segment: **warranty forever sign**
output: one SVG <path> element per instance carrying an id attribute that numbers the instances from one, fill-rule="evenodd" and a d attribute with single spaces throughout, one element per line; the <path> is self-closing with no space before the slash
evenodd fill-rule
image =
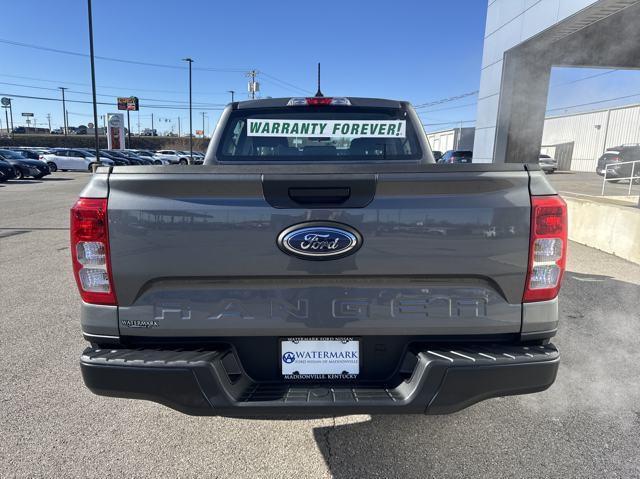
<path id="1" fill-rule="evenodd" d="M 406 120 L 298 120 L 276 119 L 248 119 L 248 127 L 247 136 L 268 137 L 303 137 L 316 138 L 320 137 L 381 138 L 406 138 Z"/>

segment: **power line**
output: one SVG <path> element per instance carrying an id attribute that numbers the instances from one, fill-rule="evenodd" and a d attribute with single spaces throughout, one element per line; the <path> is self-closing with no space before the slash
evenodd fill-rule
<path id="1" fill-rule="evenodd" d="M 555 83 L 550 85 L 551 88 L 574 84 L 580 82 L 596 78 L 614 73 L 621 70 L 614 69 L 577 79 L 565 82 Z M 459 99 L 470 96 L 479 92 L 470 92 L 466 94 L 459 95 L 425 104 L 414 106 L 416 109 L 435 105 L 458 100 Z M 463 108 L 476 105 L 478 101 L 462 105 L 430 110 L 427 112 L 420 112 L 419 114 L 431 112 L 443 111 Z"/>
<path id="2" fill-rule="evenodd" d="M 437 109 L 429 110 L 418 112 L 419 115 L 428 114 L 432 112 L 446 111 L 448 110 L 459 109 L 463 108 L 477 105 L 477 102 L 474 102 L 466 104 L 450 107 L 441 108 Z"/>
<path id="3" fill-rule="evenodd" d="M 7 93 L 0 93 L 0 95 L 6 96 L 12 98 L 19 98 L 49 101 L 61 101 L 59 98 L 40 97 Z M 162 109 L 184 110 L 188 110 L 189 106 L 183 107 L 184 106 L 167 105 L 145 104 L 140 104 L 141 107 L 153 109 L 153 108 Z M 65 102 L 70 103 L 93 104 L 91 101 L 77 100 L 68 100 Z M 201 110 L 222 111 L 224 107 L 202 107 Z M 96 102 L 100 105 L 114 106 L 113 102 Z"/>
<path id="4" fill-rule="evenodd" d="M 311 91 L 286 81 L 280 79 L 261 70 L 260 73 L 264 76 L 272 80 L 299 91 L 310 94 L 311 94 L 315 93 Z"/>
<path id="5" fill-rule="evenodd" d="M 75 56 L 80 57 L 88 57 L 89 55 L 84 53 L 48 47 L 5 39 L 0 39 L 0 43 L 27 48 L 55 53 Z M 180 70 L 184 70 L 185 67 L 177 65 L 146 62 L 113 57 L 95 56 L 96 59 L 115 62 L 145 66 Z M 215 72 L 220 72 L 243 73 L 247 71 L 247 68 L 230 68 L 208 67 L 193 67 L 193 70 Z M 274 81 L 276 81 L 293 89 L 308 93 L 312 92 L 286 81 L 261 71 L 260 73 Z"/>
<path id="6" fill-rule="evenodd" d="M 19 86 L 17 87 L 36 89 L 54 91 L 58 91 L 58 88 L 53 88 L 22 84 L 6 82 L 0 82 L 0 85 Z M 164 102 L 169 103 L 173 103 L 181 105 L 186 105 L 185 101 L 181 101 L 162 99 L 140 98 L 138 100 L 149 101 Z M 210 106 L 224 106 L 227 104 L 218 103 L 214 103 L 198 102 L 193 105 Z M 87 92 L 73 90 L 69 89 L 67 93 L 72 93 L 86 95 L 92 95 L 91 93 Z M 105 94 L 97 94 L 97 96 L 110 98 L 114 98 L 114 96 Z"/>
<path id="7" fill-rule="evenodd" d="M 550 85 L 550 88 L 568 85 L 574 84 L 583 81 L 607 75 L 621 70 L 615 68 L 614 70 L 610 70 L 585 77 L 565 82 L 556 83 Z"/>
<path id="8" fill-rule="evenodd" d="M 632 94 L 613 98 L 595 101 L 590 102 L 586 103 L 560 107 L 555 108 L 546 110 L 547 113 L 550 112 L 563 110 L 581 107 L 594 105 L 599 104 L 625 99 L 636 97 L 640 96 L 640 93 Z"/>
<path id="9" fill-rule="evenodd" d="M 423 126 L 438 126 L 442 125 L 459 124 L 475 123 L 476 122 L 475 118 L 474 120 L 460 120 L 447 122 L 435 123 L 423 123 Z"/>
<path id="10" fill-rule="evenodd" d="M 589 106 L 615 101 L 637 97 L 640 97 L 640 92 L 638 93 L 611 98 L 589 102 L 579 104 L 569 105 L 564 106 L 546 110 L 546 113 L 557 111 L 565 110 L 582 107 Z M 424 126 L 434 126 L 451 124 L 470 123 L 477 121 L 475 120 L 454 120 L 454 121 L 438 123 L 423 123 Z"/>
<path id="11" fill-rule="evenodd" d="M 82 86 L 90 86 L 90 84 L 79 82 L 45 79 L 27 76 L 4 74 L 0 74 L 1 77 L 15 78 L 57 84 L 55 85 L 64 84 Z M 124 90 L 131 91 L 135 91 L 161 93 L 167 93 L 184 94 L 184 91 L 172 90 L 154 89 L 131 87 L 98 85 L 97 86 L 103 89 L 114 89 L 124 91 Z M 200 92 L 194 91 L 193 94 L 204 95 L 227 95 L 229 91 L 228 90 L 223 92 L 219 91 L 209 92 Z"/>
<path id="12" fill-rule="evenodd" d="M 37 45 L 20 42 L 4 39 L 0 39 L 0 43 L 44 51 L 81 57 L 89 57 L 88 54 Z M 185 67 L 177 65 L 146 62 L 112 57 L 96 56 L 95 58 L 100 60 L 154 67 L 180 70 L 184 70 Z M 193 68 L 195 70 L 217 72 L 230 72 L 237 73 L 244 72 L 246 68 L 228 68 L 206 67 Z"/>
<path id="13" fill-rule="evenodd" d="M 58 91 L 58 88 L 50 88 L 41 86 L 31 85 L 26 85 L 19 83 L 0 82 L 0 85 L 5 85 L 16 86 L 24 88 L 33 88 L 39 90 L 43 90 Z M 148 101 L 159 101 L 167 103 L 173 103 L 186 105 L 185 101 L 169 100 L 154 98 L 139 98 L 139 100 Z M 226 106 L 226 103 L 218 103 L 198 102 L 193 105 L 212 106 Z M 72 90 L 68 90 L 69 93 L 75 93 L 81 95 L 91 95 L 91 93 L 84 91 Z M 113 99 L 114 95 L 97 94 L 99 96 Z"/>
<path id="14" fill-rule="evenodd" d="M 471 96 L 477 95 L 480 92 L 477 90 L 465 93 L 429 102 L 413 106 L 416 109 L 424 108 L 454 101 L 465 98 Z"/>

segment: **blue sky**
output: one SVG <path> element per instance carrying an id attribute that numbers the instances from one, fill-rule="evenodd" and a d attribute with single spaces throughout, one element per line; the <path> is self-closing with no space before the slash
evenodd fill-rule
<path id="1" fill-rule="evenodd" d="M 96 55 L 170 66 L 162 67 L 102 60 L 96 62 L 99 101 L 114 103 L 99 107 L 99 114 L 115 111 L 116 96 L 136 95 L 141 99 L 140 128 L 150 127 L 152 112 L 158 130 L 177 130 L 178 116 L 185 132 L 188 119 L 187 74 L 182 57 L 193 57 L 194 129 L 202 128 L 202 111 L 206 112 L 206 130 L 212 130 L 222 105 L 229 101 L 227 90 L 236 90 L 236 99 L 247 98 L 245 70 L 258 69 L 262 96 L 295 96 L 315 92 L 315 63 L 322 62 L 323 92 L 328 95 L 374 96 L 406 99 L 417 105 L 478 90 L 486 10 L 485 0 L 411 1 L 322 1 L 234 2 L 155 0 L 94 0 L 94 32 Z M 5 2 L 0 37 L 0 94 L 60 98 L 59 86 L 66 86 L 68 100 L 91 100 L 89 58 L 15 45 L 20 43 L 84 54 L 89 53 L 85 0 L 38 1 L 34 2 Z M 617 72 L 570 84 L 566 82 L 595 75 L 601 71 L 557 69 L 553 75 L 549 107 L 570 105 L 640 92 L 638 73 Z M 447 122 L 470 121 L 475 118 L 475 96 L 424 109 L 421 117 L 430 130 L 447 128 Z M 53 128 L 62 125 L 62 108 L 59 102 L 14 97 L 14 124 L 22 123 L 21 112 L 35 112 L 37 123 L 43 126 L 49 113 Z M 86 124 L 92 120 L 90 104 L 68 102 L 70 125 Z M 138 114 L 131 114 L 132 130 L 137 131 Z M 622 104 L 640 101 L 640 97 L 617 101 Z"/>

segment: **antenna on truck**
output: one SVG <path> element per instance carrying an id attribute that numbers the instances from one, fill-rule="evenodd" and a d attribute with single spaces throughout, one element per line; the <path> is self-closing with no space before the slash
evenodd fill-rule
<path id="1" fill-rule="evenodd" d="M 321 86 L 321 69 L 320 62 L 318 62 L 317 67 L 317 83 L 318 87 L 315 97 L 322 97 L 324 96 L 321 91 L 320 84 Z"/>

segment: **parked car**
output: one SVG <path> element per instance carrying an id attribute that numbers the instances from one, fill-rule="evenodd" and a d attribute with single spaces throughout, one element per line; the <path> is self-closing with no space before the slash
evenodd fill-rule
<path id="1" fill-rule="evenodd" d="M 462 163 L 463 164 L 472 163 L 472 151 L 464 150 L 447 150 L 437 162 L 439 163 L 448 164 Z"/>
<path id="2" fill-rule="evenodd" d="M 194 164 L 200 164 L 200 165 L 204 163 L 205 155 L 203 152 L 198 151 L 194 151 L 193 154 L 193 159 Z"/>
<path id="3" fill-rule="evenodd" d="M 147 160 L 142 159 L 136 155 L 131 154 L 130 152 L 126 152 L 126 150 L 117 150 L 111 149 L 113 150 L 100 150 L 114 157 L 126 160 L 129 162 L 129 165 L 134 165 L 138 166 L 147 164 Z"/>
<path id="4" fill-rule="evenodd" d="M 131 163 L 126 157 L 118 156 L 114 155 L 107 150 L 100 150 L 100 159 L 102 163 L 105 160 L 109 160 L 112 164 L 112 166 L 124 166 L 131 165 Z M 91 149 L 92 150 L 84 150 L 88 151 L 90 154 L 95 155 L 95 150 Z"/>
<path id="5" fill-rule="evenodd" d="M 74 171 L 92 171 L 92 165 L 97 162 L 95 154 L 83 149 L 63 149 L 55 149 L 50 153 L 42 155 L 42 158 L 53 172 L 60 170 L 61 171 L 65 171 L 69 170 Z"/>
<path id="6" fill-rule="evenodd" d="M 156 152 L 155 157 L 161 160 L 166 160 L 172 164 L 181 164 L 185 165 L 189 163 L 189 153 L 187 153 L 175 150 L 160 150 Z"/>
<path id="7" fill-rule="evenodd" d="M 153 164 L 153 160 L 149 158 L 144 157 L 130 150 L 115 150 L 119 153 L 128 159 L 133 160 L 134 164 L 149 165 Z"/>
<path id="8" fill-rule="evenodd" d="M 436 162 L 441 159 L 443 155 L 442 151 L 437 150 L 433 150 L 432 153 Z"/>
<path id="9" fill-rule="evenodd" d="M 193 151 L 192 155 L 189 151 L 185 150 L 181 150 L 177 152 L 177 153 L 182 156 L 187 158 L 187 159 L 191 157 L 192 159 L 192 164 L 202 164 L 204 161 L 204 154 L 201 153 L 197 151 Z M 180 164 L 184 164 L 186 163 L 182 163 Z"/>
<path id="10" fill-rule="evenodd" d="M 148 150 L 128 150 L 133 152 L 142 158 L 150 160 L 152 164 L 158 165 L 167 164 L 171 164 L 170 160 L 163 159 L 165 160 L 159 158 L 155 156 L 155 152 Z"/>
<path id="11" fill-rule="evenodd" d="M 433 158 L 419 117 L 409 103 L 379 99 L 315 97 L 255 100 L 226 107 L 204 164 L 217 167 L 186 176 L 180 168 L 117 168 L 94 175 L 72 209 L 70 229 L 73 272 L 81 298 L 79 318 L 87 345 L 80 358 L 82 378 L 91 391 L 105 396 L 148 399 L 190 414 L 260 417 L 366 414 L 446 414 L 492 397 L 542 391 L 554 383 L 560 359 L 557 348 L 549 342 L 558 326 L 558 295 L 566 263 L 567 208 L 537 165 L 462 165 L 433 174 Z M 428 228 L 449 228 L 453 237 L 424 234 Z M 372 134 L 365 139 L 344 134 L 365 130 Z"/>
<path id="12" fill-rule="evenodd" d="M 15 178 L 15 171 L 12 165 L 4 159 L 0 159 L 0 182 L 4 182 L 9 180 Z"/>
<path id="13" fill-rule="evenodd" d="M 632 144 L 634 145 L 623 145 L 616 147 L 608 148 L 602 156 L 597 160 L 596 173 L 600 176 L 604 176 L 606 168 L 607 172 L 607 178 L 614 178 L 613 182 L 617 182 L 617 178 L 630 178 L 633 170 L 634 182 L 639 184 L 640 180 L 640 145 Z M 636 161 L 634 169 L 633 163 L 625 163 Z"/>
<path id="14" fill-rule="evenodd" d="M 19 153 L 8 149 L 0 149 L 0 158 L 5 160 L 13 166 L 15 172 L 14 179 L 21 179 L 27 177 L 31 177 L 35 179 L 39 179 L 50 174 L 51 172 L 49 167 L 41 161 L 28 159 L 23 156 Z"/>
<path id="15" fill-rule="evenodd" d="M 558 164 L 556 159 L 548 155 L 544 154 L 539 154 L 539 164 L 541 168 L 545 173 L 550 174 L 554 173 L 558 168 Z"/>
<path id="16" fill-rule="evenodd" d="M 39 152 L 28 148 L 9 147 L 5 149 L 9 149 L 16 152 L 20 154 L 24 157 L 28 159 L 30 159 L 39 160 L 41 155 Z"/>

